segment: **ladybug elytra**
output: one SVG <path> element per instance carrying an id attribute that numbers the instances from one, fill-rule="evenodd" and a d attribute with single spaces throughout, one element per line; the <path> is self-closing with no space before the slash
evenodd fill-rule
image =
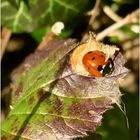
<path id="1" fill-rule="evenodd" d="M 104 52 L 97 50 L 93 51 L 91 51 L 86 53 L 83 57 L 82 61 L 85 68 L 92 76 L 101 77 L 105 76 L 111 73 L 114 69 L 114 64 L 112 59 L 110 58 L 107 60 L 106 61 L 106 56 Z"/>

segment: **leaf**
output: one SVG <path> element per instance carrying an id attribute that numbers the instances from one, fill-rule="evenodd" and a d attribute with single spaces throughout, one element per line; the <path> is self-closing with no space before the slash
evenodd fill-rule
<path id="1" fill-rule="evenodd" d="M 51 30 L 50 26 L 49 28 L 44 27 L 46 28 L 39 28 L 35 30 L 32 32 L 31 31 L 31 35 L 39 44 L 41 42 L 43 37 L 47 35 Z M 61 32 L 59 36 L 56 37 L 59 39 L 63 39 L 67 38 L 72 34 L 72 30 L 70 29 L 71 30 L 65 29 L 67 30 L 64 29 L 62 33 Z"/>
<path id="2" fill-rule="evenodd" d="M 131 4 L 135 2 L 132 0 L 112 0 L 115 2 L 121 4 Z"/>
<path id="3" fill-rule="evenodd" d="M 120 30 L 122 30 L 124 32 L 134 36 L 138 35 L 138 33 L 134 32 L 132 29 L 132 26 L 136 25 L 135 26 L 137 29 L 138 25 L 136 24 L 132 24 L 131 27 L 131 28 L 126 26 L 122 27 Z"/>
<path id="4" fill-rule="evenodd" d="M 108 77 L 99 78 L 82 76 L 77 74 L 72 71 L 70 62 L 69 61 L 69 52 L 76 47 L 75 43 L 71 40 L 65 41 L 55 41 L 48 44 L 46 49 L 41 51 L 37 51 L 33 54 L 26 58 L 22 65 L 15 71 L 12 78 L 13 82 L 12 86 L 13 90 L 12 110 L 7 118 L 2 124 L 2 138 L 9 139 L 13 138 L 15 140 L 19 139 L 48 140 L 69 140 L 73 138 L 86 136 L 88 131 L 95 131 L 97 126 L 101 125 L 102 115 L 107 110 L 112 108 L 112 104 L 115 103 L 120 104 L 120 94 L 118 82 L 117 80 L 127 74 L 128 70 L 123 67 L 124 61 L 122 55 L 118 54 L 114 61 L 115 69 L 113 73 Z"/>
<path id="5" fill-rule="evenodd" d="M 85 12 L 88 1 L 85 0 L 81 1 L 71 1 L 71 2 L 64 0 L 41 0 L 43 1 L 38 0 L 26 1 L 22 0 L 15 2 L 17 1 L 14 2 L 10 0 L 9 1 L 3 0 L 2 1 L 1 5 L 2 17 L 2 26 L 5 26 L 11 29 L 12 31 L 17 33 L 22 32 L 30 32 L 34 30 L 39 27 L 50 26 L 56 22 L 57 21 L 61 21 L 65 23 L 67 27 L 71 25 L 72 22 L 74 25 L 77 23 L 78 25 L 78 22 L 73 22 L 75 20 L 73 19 L 79 18 L 81 21 L 80 17 L 82 17 L 84 12 Z"/>
<path id="6" fill-rule="evenodd" d="M 47 35 L 47 32 L 48 34 L 51 30 L 50 26 L 49 28 L 43 27 L 45 28 L 39 28 L 35 30 L 32 32 L 31 31 L 31 36 L 39 43 L 40 43 L 45 35 Z"/>
<path id="7" fill-rule="evenodd" d="M 109 110 L 108 112 L 104 114 L 104 117 L 102 126 L 98 127 L 96 131 L 96 133 L 102 135 L 102 139 L 105 140 L 113 139 L 114 140 L 125 140 L 123 139 L 128 140 L 130 140 L 130 133 L 129 129 L 126 124 L 126 119 L 124 115 L 117 106 L 116 107 L 115 105 L 113 110 Z M 132 138 L 133 140 L 135 139 L 133 138 Z"/>

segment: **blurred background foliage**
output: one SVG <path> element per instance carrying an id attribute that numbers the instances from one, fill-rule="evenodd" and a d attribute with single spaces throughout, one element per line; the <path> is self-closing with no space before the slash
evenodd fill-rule
<path id="1" fill-rule="evenodd" d="M 65 24 L 65 28 L 61 34 L 57 38 L 61 39 L 70 38 L 77 38 L 79 42 L 88 33 L 89 29 L 97 34 L 114 23 L 116 22 L 104 11 L 104 7 L 107 6 L 121 18 L 123 18 L 128 14 L 132 12 L 138 8 L 139 4 L 139 0 L 101 0 L 98 9 L 99 14 L 96 17 L 93 22 L 89 23 L 92 16 L 87 14 L 94 6 L 96 2 L 95 0 L 77 0 L 73 1 L 67 0 L 34 0 L 30 1 L 26 0 L 1 0 L 2 22 L 1 29 L 7 28 L 11 33 L 10 39 L 9 39 L 5 48 L 1 63 L 2 89 L 2 93 L 1 97 L 2 101 L 2 109 L 1 120 L 3 120 L 8 112 L 9 104 L 11 95 L 7 94 L 9 90 L 10 79 L 10 75 L 13 70 L 24 60 L 24 58 L 34 51 L 45 35 L 50 32 L 52 25 L 57 21 L 61 21 Z M 139 51 L 139 23 L 133 23 L 122 27 L 112 32 L 103 39 L 103 43 L 114 44 L 119 46 L 121 51 L 126 59 L 127 60 L 126 67 L 130 69 L 130 73 L 120 85 L 120 89 L 123 95 L 122 100 L 125 106 L 126 116 L 124 115 L 116 105 L 114 105 L 114 109 L 107 111 L 103 116 L 103 124 L 99 127 L 97 129 L 95 133 L 90 133 L 88 137 L 82 138 L 77 138 L 77 140 L 138 140 L 139 124 L 139 118 L 138 114 L 139 108 L 139 104 L 138 87 L 139 77 L 138 73 L 139 69 L 138 63 L 139 59 L 138 49 Z M 2 42 L 7 34 L 2 32 Z M 128 118 L 129 128 L 128 128 L 127 124 L 126 117 Z"/>

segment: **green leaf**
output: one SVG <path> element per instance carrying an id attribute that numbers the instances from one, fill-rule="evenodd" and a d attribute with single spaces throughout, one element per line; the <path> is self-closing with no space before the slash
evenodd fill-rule
<path id="1" fill-rule="evenodd" d="M 31 31 L 31 36 L 39 43 L 40 43 L 45 35 L 50 31 L 51 31 L 51 28 L 50 27 L 46 28 L 48 27 L 42 27 L 44 28 L 39 28 L 35 30 L 32 32 Z"/>
<path id="2" fill-rule="evenodd" d="M 43 28 L 39 28 L 35 30 L 32 32 L 31 31 L 31 36 L 39 43 L 42 41 L 43 37 L 47 35 L 51 30 L 51 28 L 49 27 L 45 27 Z M 57 36 L 57 39 L 63 39 L 67 38 L 72 34 L 72 30 L 70 30 L 66 29 L 65 31 L 65 28 L 59 36 Z"/>
<path id="3" fill-rule="evenodd" d="M 17 33 L 22 32 L 31 32 L 37 28 L 40 27 L 50 26 L 56 22 L 57 21 L 61 21 L 65 23 L 67 27 L 72 25 L 71 24 L 71 23 L 75 24 L 77 23 L 78 25 L 78 22 L 73 22 L 75 18 L 79 18 L 84 15 L 82 14 L 85 12 L 88 1 L 85 0 L 81 1 L 73 1 L 69 2 L 68 0 L 41 0 L 43 1 L 38 0 L 34 0 L 30 1 L 22 0 L 15 2 L 11 1 L 2 0 L 1 6 L 2 16 L 2 26 L 5 26 L 11 29 L 12 31 Z"/>
<path id="4" fill-rule="evenodd" d="M 7 1 L 2 1 L 1 5 L 2 17 L 2 25 L 7 27 L 10 28 L 13 32 L 17 32 L 17 31 L 19 32 L 27 30 L 30 31 L 33 29 L 31 28 L 33 27 L 29 26 L 33 21 L 32 22 L 32 18 L 29 14 L 28 8 L 27 7 L 24 2 L 25 1 L 21 1 L 19 7 L 17 8 L 12 5 Z M 23 23 L 21 24 L 18 23 Z"/>
<path id="5" fill-rule="evenodd" d="M 115 105 L 113 110 L 110 110 L 104 114 L 103 124 L 102 126 L 97 128 L 96 133 L 102 135 L 102 139 L 105 140 L 111 139 L 116 140 L 125 140 L 123 139 L 127 140 L 131 140 L 129 138 L 129 132 L 127 126 L 126 119 L 124 115 L 117 106 L 116 107 Z"/>
<path id="6" fill-rule="evenodd" d="M 14 76 L 13 77 L 13 96 L 14 94 L 12 101 L 13 101 L 12 105 L 13 109 L 10 114 L 6 121 L 4 122 L 3 127 L 3 134 L 5 134 L 5 130 L 8 129 L 6 136 L 14 137 L 17 134 L 13 134 L 21 128 L 23 123 L 23 127 L 30 118 L 35 112 L 35 111 L 39 106 L 42 97 L 41 88 L 45 86 L 51 88 L 50 83 L 54 80 L 56 79 L 58 70 L 62 64 L 61 59 L 70 51 L 75 47 L 74 42 L 73 40 L 64 41 L 62 40 L 60 41 L 54 42 L 48 45 L 46 49 L 46 52 L 45 50 L 41 51 L 37 51 L 33 54 L 30 55 L 24 62 L 15 72 Z M 42 109 L 47 108 L 46 107 L 51 109 L 53 107 L 51 106 L 42 104 Z M 39 120 L 41 121 L 42 115 L 38 115 L 38 112 L 36 116 L 35 114 L 35 120 L 37 116 L 39 116 Z M 11 123 L 15 123 L 14 128 L 13 125 L 10 126 Z M 43 95 L 48 95 L 47 92 Z M 43 123 L 45 122 L 42 119 Z M 46 104 L 46 100 L 44 103 Z M 57 44 L 57 49 L 56 47 Z M 33 116 L 32 119 L 34 118 Z M 34 127 L 33 125 L 32 128 Z"/>
<path id="7" fill-rule="evenodd" d="M 21 139 L 38 139 L 42 140 L 47 138 L 49 140 L 55 140 L 60 139 L 65 140 L 69 140 L 73 138 L 86 136 L 87 132 L 94 131 L 97 127 L 97 126 L 101 125 L 102 115 L 107 110 L 112 108 L 112 104 L 115 103 L 119 104 L 120 95 L 119 86 L 117 83 L 118 78 L 123 77 L 128 71 L 123 67 L 124 61 L 121 54 L 117 55 L 114 61 L 115 68 L 113 73 L 108 77 L 99 78 L 91 77 L 87 77 L 79 75 L 73 72 L 71 68 L 71 64 L 69 61 L 69 52 L 76 47 L 75 41 L 71 40 L 64 41 L 63 39 L 59 41 L 55 41 L 48 43 L 46 48 L 40 51 L 36 51 L 28 57 L 25 60 L 21 66 L 13 73 L 12 80 L 13 95 L 12 99 L 11 110 L 10 114 L 2 124 L 2 137 L 6 139 L 13 138 L 14 140 Z"/>
<path id="8" fill-rule="evenodd" d="M 112 0 L 115 2 L 121 4 L 130 4 L 135 2 L 132 0 Z"/>
<path id="9" fill-rule="evenodd" d="M 130 27 L 124 26 L 125 27 L 121 27 L 120 30 L 122 30 L 124 32 L 134 36 L 135 34 L 135 36 L 138 35 L 138 31 L 137 33 L 133 31 Z M 131 27 L 134 25 L 139 26 L 138 24 L 132 24 Z M 137 28 L 138 30 L 138 27 Z"/>
<path id="10" fill-rule="evenodd" d="M 112 36 L 109 38 L 110 42 L 115 43 L 119 43 L 120 41 L 118 36 Z"/>

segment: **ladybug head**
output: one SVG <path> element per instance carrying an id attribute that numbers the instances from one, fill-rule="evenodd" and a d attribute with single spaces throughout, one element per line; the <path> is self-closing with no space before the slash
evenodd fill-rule
<path id="1" fill-rule="evenodd" d="M 109 58 L 106 64 L 102 66 L 103 76 L 106 76 L 112 73 L 114 69 L 114 64 L 112 59 L 110 58 Z"/>

